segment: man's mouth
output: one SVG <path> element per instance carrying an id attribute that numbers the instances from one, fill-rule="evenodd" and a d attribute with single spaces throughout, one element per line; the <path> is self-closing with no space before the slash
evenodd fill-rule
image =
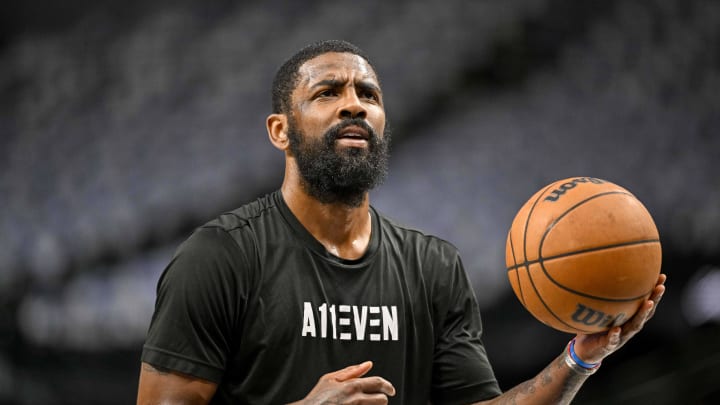
<path id="1" fill-rule="evenodd" d="M 343 128 L 339 131 L 338 136 L 336 140 L 347 146 L 364 147 L 367 145 L 369 138 L 369 133 L 363 128 L 359 126 L 355 125 L 350 125 Z"/>

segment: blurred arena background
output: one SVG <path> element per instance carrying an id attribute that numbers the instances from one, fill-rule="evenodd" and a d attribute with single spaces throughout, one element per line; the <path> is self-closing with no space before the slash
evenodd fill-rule
<path id="1" fill-rule="evenodd" d="M 504 390 L 533 375 L 562 350 L 570 336 L 550 329 L 529 317 L 511 292 L 504 268 L 504 238 L 515 212 L 533 192 L 552 181 L 571 176 L 602 177 L 632 190 L 653 214 L 661 234 L 668 291 L 654 319 L 638 337 L 605 362 L 602 369 L 587 382 L 576 404 L 720 404 L 720 9 L 716 0 L 666 0 L 342 1 L 192 1 L 28 0 L 3 2 L 0 17 L 0 404 L 134 404 L 141 348 L 154 303 L 156 280 L 176 247 L 198 224 L 280 186 L 283 157 L 268 143 L 263 122 L 270 109 L 269 87 L 276 67 L 297 48 L 317 39 L 349 39 L 369 52 L 384 84 L 388 113 L 395 137 L 390 177 L 373 195 L 374 205 L 396 219 L 448 239 L 460 248 L 484 315 L 486 346 Z"/>

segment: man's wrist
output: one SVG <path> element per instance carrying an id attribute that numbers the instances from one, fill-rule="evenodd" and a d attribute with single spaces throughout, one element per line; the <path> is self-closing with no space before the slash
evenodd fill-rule
<path id="1" fill-rule="evenodd" d="M 570 369 L 579 374 L 586 375 L 591 375 L 595 373 L 600 366 L 602 362 L 594 363 L 589 363 L 585 362 L 579 358 L 575 352 L 574 348 L 575 344 L 575 338 L 568 343 L 564 355 L 564 360 L 566 364 Z"/>

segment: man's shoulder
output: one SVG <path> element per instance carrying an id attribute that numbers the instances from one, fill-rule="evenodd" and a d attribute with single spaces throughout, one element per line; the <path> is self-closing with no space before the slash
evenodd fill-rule
<path id="1" fill-rule="evenodd" d="M 278 214 L 277 206 L 276 191 L 258 198 L 235 209 L 221 214 L 215 218 L 204 224 L 199 228 L 220 228 L 228 232 L 239 230 L 244 228 L 256 221 L 262 218 L 266 218 Z"/>
<path id="2" fill-rule="evenodd" d="M 388 238 L 395 243 L 401 243 L 407 246 L 413 246 L 421 248 L 425 250 L 430 249 L 436 251 L 441 251 L 447 254 L 456 255 L 458 250 L 454 244 L 440 236 L 428 232 L 428 231 L 415 227 L 409 226 L 399 221 L 379 212 L 375 209 L 380 219 L 381 226 Z"/>
<path id="3" fill-rule="evenodd" d="M 243 254 L 251 254 L 259 240 L 266 240 L 278 234 L 278 225 L 277 202 L 275 193 L 270 193 L 231 211 L 226 212 L 207 222 L 197 227 L 179 247 L 178 252 L 194 252 L 194 254 L 215 254 L 219 252 L 246 252 Z"/>

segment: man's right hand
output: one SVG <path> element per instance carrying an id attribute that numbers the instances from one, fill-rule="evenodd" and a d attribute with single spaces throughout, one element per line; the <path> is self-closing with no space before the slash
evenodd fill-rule
<path id="1" fill-rule="evenodd" d="M 395 396 L 395 390 L 391 383 L 380 377 L 362 377 L 374 366 L 370 360 L 362 363 L 323 375 L 307 397 L 293 405 L 351 404 L 388 404 L 388 396 Z"/>

